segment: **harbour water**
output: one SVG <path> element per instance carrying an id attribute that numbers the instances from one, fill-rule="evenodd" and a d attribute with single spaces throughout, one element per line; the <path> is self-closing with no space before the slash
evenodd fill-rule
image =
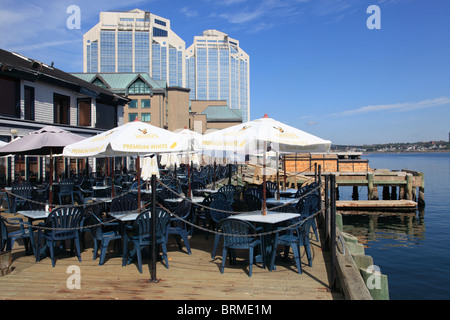
<path id="1" fill-rule="evenodd" d="M 365 253 L 373 257 L 375 265 L 379 267 L 382 273 L 388 275 L 390 300 L 445 300 L 450 299 L 450 278 L 448 274 L 450 267 L 450 153 L 388 153 L 384 154 L 370 154 L 363 157 L 369 160 L 369 168 L 397 170 L 406 169 L 423 172 L 425 176 L 425 209 L 409 217 L 402 215 L 381 215 L 376 218 L 368 215 L 358 216 L 344 216 L 344 230 L 358 237 L 360 242 L 365 245 Z M 351 188 L 340 188 L 340 200 L 351 200 Z M 367 190 L 360 189 L 360 199 L 364 199 Z M 381 187 L 379 191 L 380 197 L 382 193 Z"/>

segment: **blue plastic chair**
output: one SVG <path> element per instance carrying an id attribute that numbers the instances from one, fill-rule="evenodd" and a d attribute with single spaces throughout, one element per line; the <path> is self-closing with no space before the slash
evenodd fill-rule
<path id="1" fill-rule="evenodd" d="M 151 227 L 152 225 L 151 210 L 147 210 L 139 214 L 139 215 L 134 222 L 134 225 L 124 234 L 123 255 L 122 265 L 125 266 L 135 254 L 137 256 L 138 264 L 138 268 L 141 274 L 142 272 L 142 249 L 149 246 L 152 241 L 152 234 Z M 161 247 L 163 252 L 163 257 L 165 262 L 166 268 L 169 268 L 167 252 L 167 238 L 170 219 L 170 214 L 161 208 L 156 208 L 156 213 L 158 216 L 156 230 L 156 239 L 157 245 Z M 129 251 L 128 247 L 128 243 L 132 243 L 134 247 L 132 251 Z"/>
<path id="2" fill-rule="evenodd" d="M 254 258 L 254 249 L 259 246 L 261 254 L 263 251 L 262 241 L 261 237 L 256 236 L 256 230 L 252 224 L 246 221 L 229 218 L 219 222 L 219 227 L 223 235 L 223 240 L 224 238 L 221 272 L 223 274 L 227 256 L 229 250 L 235 250 L 244 249 L 249 250 L 249 277 L 252 277 L 252 269 Z M 264 258 L 263 260 L 263 268 L 265 267 Z"/>
<path id="3" fill-rule="evenodd" d="M 236 187 L 233 185 L 226 185 L 219 188 L 218 192 L 224 193 L 226 197 L 228 202 L 231 204 L 234 202 L 234 196 L 236 192 Z"/>
<path id="4" fill-rule="evenodd" d="M 183 220 L 188 220 L 189 216 L 190 216 L 192 207 L 192 203 L 187 200 L 184 200 L 179 203 L 175 212 L 174 211 L 175 217 L 171 217 L 171 224 L 168 231 L 168 235 L 175 235 L 176 237 L 177 243 L 181 251 L 182 247 L 180 237 L 182 238 L 187 250 L 188 254 L 191 254 L 191 251 L 188 236 L 187 227 L 185 222 Z M 183 219 L 182 221 L 179 218 Z"/>
<path id="5" fill-rule="evenodd" d="M 220 227 L 218 223 L 222 220 L 227 218 L 231 215 L 233 210 L 231 206 L 227 201 L 219 200 L 213 200 L 210 205 L 210 212 L 211 218 L 215 225 L 215 231 L 216 231 L 213 248 L 211 255 L 211 258 L 215 259 L 216 252 L 219 244 L 223 237 L 220 233 Z"/>
<path id="6" fill-rule="evenodd" d="M 59 182 L 59 191 L 58 195 L 59 199 L 59 203 L 62 205 L 63 203 L 61 198 L 69 196 L 71 199 L 71 204 L 74 204 L 74 190 L 75 184 L 74 180 L 70 179 L 64 179 Z"/>
<path id="7" fill-rule="evenodd" d="M 311 193 L 304 197 L 299 200 L 296 206 L 298 213 L 300 213 L 301 219 L 304 219 L 315 213 L 319 210 L 319 207 L 320 199 L 318 195 L 314 193 Z M 312 228 L 314 233 L 316 237 L 316 241 L 318 241 L 319 237 L 317 228 L 316 219 L 313 219 L 312 224 Z"/>
<path id="8" fill-rule="evenodd" d="M 311 254 L 309 233 L 311 228 L 313 219 L 309 219 L 303 220 L 300 224 L 296 224 L 296 227 L 289 229 L 286 233 L 282 234 L 276 231 L 273 245 L 272 254 L 269 269 L 271 272 L 275 267 L 275 259 L 277 251 L 277 246 L 291 247 L 293 252 L 294 258 L 297 268 L 299 274 L 302 273 L 300 249 L 302 245 L 305 249 L 308 260 L 309 267 L 312 267 L 312 258 Z M 284 249 L 285 257 L 287 257 L 288 251 Z M 283 230 L 283 227 L 279 228 Z"/>
<path id="9" fill-rule="evenodd" d="M 138 209 L 138 205 L 137 196 L 133 194 L 125 194 L 120 196 L 113 199 L 110 206 L 110 212 L 120 212 L 133 211 Z"/>
<path id="10" fill-rule="evenodd" d="M 255 196 L 262 200 L 263 198 L 263 193 L 261 189 L 259 188 L 253 187 L 251 187 L 243 191 L 244 196 L 244 200 L 247 194 L 250 194 Z"/>
<path id="11" fill-rule="evenodd" d="M 55 244 L 59 241 L 74 240 L 78 259 L 81 263 L 80 236 L 81 224 L 83 216 L 81 208 L 75 207 L 61 207 L 51 211 L 45 223 L 38 224 L 42 227 L 38 231 L 38 240 L 36 254 L 36 261 L 40 261 L 40 251 L 41 241 L 45 240 L 50 251 L 50 256 L 52 260 L 52 266 L 55 267 L 54 250 Z"/>
<path id="12" fill-rule="evenodd" d="M 209 207 L 211 203 L 215 200 L 220 200 L 224 202 L 226 202 L 226 196 L 222 193 L 217 192 L 210 194 L 205 197 L 201 204 L 201 206 L 197 206 L 195 212 L 195 218 L 196 222 L 201 222 L 202 226 L 206 228 L 210 224 L 212 220 Z M 205 234 L 206 239 L 208 239 L 208 233 Z M 193 232 L 190 233 L 193 234 Z"/>
<path id="13" fill-rule="evenodd" d="M 32 250 L 36 258 L 36 251 L 33 230 L 31 225 L 29 222 L 25 222 L 20 218 L 10 218 L 9 220 L 18 222 L 20 226 L 20 229 L 16 231 L 8 231 L 4 218 L 0 216 L 0 252 L 6 251 L 11 252 L 14 244 L 17 240 L 22 239 L 24 243 L 26 250 L 29 251 L 28 240 L 31 244 Z"/>
<path id="14" fill-rule="evenodd" d="M 122 239 L 122 235 L 118 229 L 119 223 L 102 221 L 98 216 L 93 213 L 89 213 L 85 220 L 83 226 L 89 228 L 92 234 L 93 239 L 94 243 L 93 256 L 94 261 L 97 257 L 99 248 L 100 250 L 100 254 L 99 265 L 103 265 L 105 261 L 106 253 L 110 242 L 116 240 Z"/>
<path id="15" fill-rule="evenodd" d="M 18 211 L 18 207 L 25 208 L 26 208 L 26 205 L 29 205 L 29 201 L 27 201 L 32 199 L 33 195 L 34 188 L 32 184 L 24 181 L 24 182 L 15 183 L 12 187 L 11 192 L 11 199 L 10 212 L 14 213 Z"/>
<path id="16" fill-rule="evenodd" d="M 262 206 L 262 201 L 259 197 L 249 193 L 244 195 L 244 200 L 248 207 L 249 212 L 250 211 L 254 211 L 261 210 Z"/>

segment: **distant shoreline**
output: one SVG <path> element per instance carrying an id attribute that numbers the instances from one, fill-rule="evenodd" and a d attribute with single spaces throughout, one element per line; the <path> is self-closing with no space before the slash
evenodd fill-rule
<path id="1" fill-rule="evenodd" d="M 380 153 L 450 153 L 450 150 L 427 150 L 419 151 L 421 150 L 416 151 L 412 151 L 411 150 L 407 151 L 374 151 L 362 152 L 363 154 Z"/>

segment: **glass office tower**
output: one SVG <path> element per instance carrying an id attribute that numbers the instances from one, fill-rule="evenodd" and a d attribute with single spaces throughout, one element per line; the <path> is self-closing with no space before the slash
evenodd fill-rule
<path id="1" fill-rule="evenodd" d="M 135 8 L 135 10 L 123 12 L 100 12 L 100 22 L 83 36 L 83 52 L 84 62 L 83 69 L 85 73 L 128 72 L 146 72 L 157 80 L 167 80 L 168 86 L 176 86 L 185 87 L 185 59 L 183 59 L 185 51 L 185 42 L 171 30 L 169 20 Z"/>
<path id="2" fill-rule="evenodd" d="M 202 36 L 194 36 L 194 42 L 186 51 L 186 87 L 190 88 L 190 100 L 228 100 L 228 106 L 232 109 L 241 109 L 244 123 L 250 120 L 250 101 L 249 56 L 239 46 L 239 41 L 228 37 L 225 33 L 215 30 L 205 30 Z"/>

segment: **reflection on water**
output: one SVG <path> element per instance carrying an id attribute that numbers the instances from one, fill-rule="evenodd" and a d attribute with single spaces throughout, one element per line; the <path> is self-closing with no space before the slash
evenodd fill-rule
<path id="1" fill-rule="evenodd" d="M 425 232 L 424 212 L 405 213 L 372 212 L 349 214 L 343 214 L 344 232 L 350 233 L 358 238 L 359 242 L 363 244 L 365 248 L 369 248 L 374 245 L 374 242 L 382 241 L 380 249 L 385 249 L 391 247 L 407 247 L 419 245 L 425 238 Z"/>

